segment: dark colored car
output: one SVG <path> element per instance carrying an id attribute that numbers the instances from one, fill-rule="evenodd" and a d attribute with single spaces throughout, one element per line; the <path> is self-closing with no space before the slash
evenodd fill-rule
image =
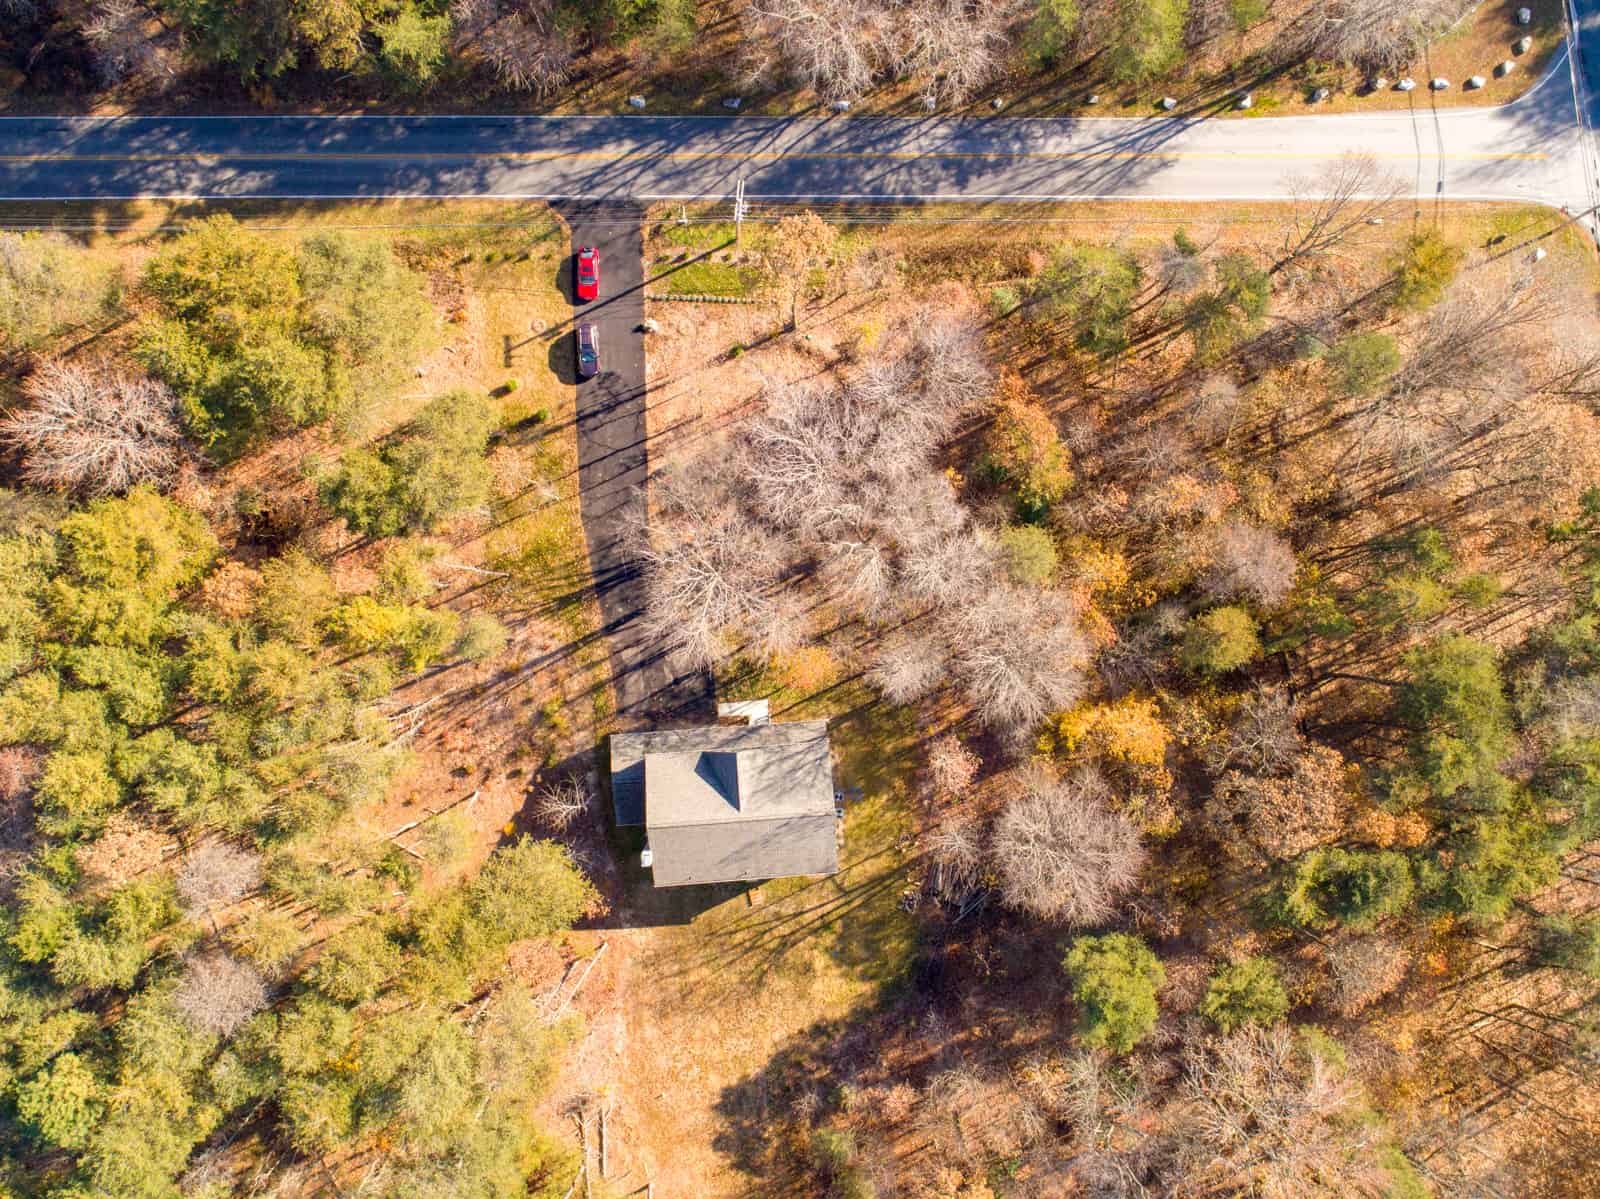
<path id="1" fill-rule="evenodd" d="M 575 261 L 575 293 L 579 301 L 592 301 L 597 297 L 599 281 L 599 262 L 597 249 L 592 246 L 579 247 Z"/>
<path id="2" fill-rule="evenodd" d="M 599 372 L 600 368 L 597 325 L 589 323 L 577 325 L 576 334 L 576 360 L 578 377 L 584 379 L 591 378 Z"/>

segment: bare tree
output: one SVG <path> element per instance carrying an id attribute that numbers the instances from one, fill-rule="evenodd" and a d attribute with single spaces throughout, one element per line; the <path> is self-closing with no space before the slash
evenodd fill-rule
<path id="1" fill-rule="evenodd" d="M 1265 608 L 1274 608 L 1287 597 L 1293 586 L 1297 563 L 1292 549 L 1285 538 L 1269 529 L 1239 521 L 1228 521 L 1217 531 L 1212 566 L 1204 585 L 1210 596 L 1221 598 L 1245 596 Z"/>
<path id="2" fill-rule="evenodd" d="M 927 103 L 961 103 L 1000 72 L 1009 46 L 1006 29 L 1020 6 L 1002 1 L 973 4 L 965 0 L 755 0 L 744 10 L 744 71 L 747 81 L 760 87 L 779 78 L 809 88 L 827 100 L 851 100 L 865 93 L 880 77 L 918 78 Z"/>
<path id="3" fill-rule="evenodd" d="M 1206 811 L 1221 844 L 1235 852 L 1244 844 L 1252 845 L 1267 857 L 1278 860 L 1288 860 L 1316 846 L 1338 840 L 1352 812 L 1342 756 L 1330 747 L 1317 745 L 1300 755 L 1288 777 L 1261 777 L 1232 770 L 1218 779 Z"/>
<path id="4" fill-rule="evenodd" d="M 452 32 L 458 46 L 470 45 L 501 12 L 500 0 L 450 0 L 449 9 Z"/>
<path id="5" fill-rule="evenodd" d="M 260 855 L 225 841 L 207 841 L 187 855 L 177 873 L 177 890 L 186 909 L 196 915 L 202 915 L 230 905 L 258 888 L 263 880 Z"/>
<path id="6" fill-rule="evenodd" d="M 191 954 L 185 961 L 184 973 L 174 994 L 174 1003 L 180 1013 L 199 1029 L 225 1037 L 266 1006 L 267 992 L 264 978 L 252 967 L 221 950 Z"/>
<path id="7" fill-rule="evenodd" d="M 936 444 L 951 434 L 957 421 L 987 404 L 994 387 L 994 371 L 983 345 L 983 333 L 970 311 L 947 310 L 913 324 L 910 333 L 910 345 L 904 359 L 914 374 L 914 392 L 900 397 L 901 404 L 894 409 L 920 427 L 919 435 L 927 445 Z"/>
<path id="8" fill-rule="evenodd" d="M 991 537 L 981 529 L 967 528 L 920 542 L 910 548 L 902 559 L 900 577 L 902 588 L 909 598 L 941 606 L 958 605 L 980 593 L 1000 572 L 999 550 Z"/>
<path id="9" fill-rule="evenodd" d="M 767 656 L 801 643 L 809 616 L 792 580 L 810 574 L 834 609 L 874 624 L 895 616 L 908 618 L 979 595 L 995 571 L 997 551 L 989 538 L 973 529 L 948 480 L 933 467 L 933 452 L 988 396 L 992 379 L 973 314 L 956 311 L 892 334 L 897 352 L 883 354 L 842 386 L 816 381 L 771 383 L 763 391 L 764 406 L 719 449 L 661 477 L 655 488 L 658 508 L 653 528 L 639 538 L 638 554 L 646 575 L 647 629 L 698 663 L 711 663 L 742 634 L 750 650 Z M 886 646 L 874 676 L 896 702 L 909 702 L 936 686 L 947 672 L 944 626 L 917 646 L 905 637 Z"/>
<path id="10" fill-rule="evenodd" d="M 981 760 L 953 734 L 946 734 L 933 741 L 928 750 L 928 779 L 935 797 L 948 800 L 961 797 L 969 790 L 981 765 Z"/>
<path id="11" fill-rule="evenodd" d="M 157 26 L 150 10 L 137 0 L 95 0 L 81 28 L 82 35 L 93 51 L 96 69 L 103 83 L 110 85 L 135 77 L 153 78 L 171 72 L 168 50 L 164 43 L 172 40 Z"/>
<path id="12" fill-rule="evenodd" d="M 39 759 L 35 752 L 25 747 L 17 746 L 0 747 L 0 800 L 11 801 L 21 798 L 29 792 L 38 773 Z"/>
<path id="13" fill-rule="evenodd" d="M 744 72 L 750 84 L 762 85 L 778 77 L 811 89 L 827 100 L 852 100 L 871 87 L 883 47 L 890 35 L 888 13 L 882 4 L 855 0 L 755 0 L 744 10 Z"/>
<path id="14" fill-rule="evenodd" d="M 1180 1196 L 1248 1195 L 1276 1199 L 1325 1194 L 1374 1198 L 1387 1193 L 1388 1177 L 1376 1153 L 1384 1130 L 1365 1118 L 1359 1089 L 1315 1045 L 1295 1038 L 1287 1029 L 1250 1029 L 1189 1051 L 1185 1059 L 1184 1091 L 1187 1098 L 1187 1169 L 1175 1193 Z"/>
<path id="15" fill-rule="evenodd" d="M 858 539 L 833 540 L 827 547 L 822 570 L 826 589 L 845 610 L 862 619 L 875 623 L 892 614 L 895 609 L 894 567 L 890 548 L 880 540 L 865 536 Z"/>
<path id="16" fill-rule="evenodd" d="M 1600 679 L 1586 678 L 1562 679 L 1550 689 L 1544 703 L 1546 719 L 1560 740 L 1569 740 L 1579 737 L 1592 737 L 1600 727 Z"/>
<path id="17" fill-rule="evenodd" d="M 1180 433 L 1167 425 L 1156 425 L 1135 433 L 1121 446 L 1117 456 L 1136 475 L 1153 480 L 1163 480 L 1189 471 L 1194 461 L 1194 449 Z"/>
<path id="18" fill-rule="evenodd" d="M 1211 374 L 1201 379 L 1190 403 L 1191 418 L 1197 431 L 1209 441 L 1225 440 L 1231 435 L 1246 407 L 1245 398 L 1236 383 L 1225 375 Z"/>
<path id="19" fill-rule="evenodd" d="M 27 379 L 22 390 L 30 403 L 0 421 L 0 441 L 16 446 L 24 456 L 24 476 L 37 485 L 95 495 L 119 493 L 141 483 L 168 483 L 183 457 L 173 393 L 155 380 L 112 372 L 104 368 L 49 362 Z"/>
<path id="20" fill-rule="evenodd" d="M 946 649 L 936 636 L 924 633 L 904 633 L 885 643 L 868 673 L 869 680 L 880 689 L 891 703 L 902 704 L 911 703 L 931 693 L 945 680 L 949 669 L 949 658 Z"/>
<path id="21" fill-rule="evenodd" d="M 1087 769 L 1058 782 L 1040 768 L 1025 769 L 1022 793 L 1005 807 L 996 826 L 991 852 L 1000 877 L 1002 898 L 1008 906 L 1070 925 L 1092 925 L 1106 920 L 1113 911 L 1116 898 L 1135 884 L 1146 859 L 1138 831 L 1126 817 L 1106 806 L 1109 790 L 1100 775 Z"/>
<path id="22" fill-rule="evenodd" d="M 1297 261 L 1318 259 L 1336 250 L 1362 228 L 1388 217 L 1405 186 L 1401 178 L 1381 170 L 1372 154 L 1348 153 L 1340 158 L 1331 170 L 1320 171 L 1314 176 L 1292 176 L 1287 183 L 1294 202 L 1291 217 L 1271 270 L 1274 274 Z"/>
<path id="23" fill-rule="evenodd" d="M 594 800 L 591 792 L 582 779 L 576 776 L 570 776 L 542 788 L 535 801 L 534 810 L 540 820 L 555 830 L 564 832 L 591 810 Z"/>
<path id="24" fill-rule="evenodd" d="M 658 479 L 653 490 L 662 508 L 655 530 L 641 533 L 636 553 L 644 569 L 647 600 L 644 622 L 649 633 L 700 666 L 714 662 L 723 654 L 728 633 L 771 619 L 774 602 L 771 593 L 785 560 L 768 531 L 736 510 L 725 480 L 718 478 L 709 457 Z"/>
<path id="25" fill-rule="evenodd" d="M 930 107 L 943 103 L 960 104 L 996 76 L 1001 68 L 1007 47 L 1005 24 L 1009 15 L 1006 4 L 971 5 L 965 0 L 918 0 L 896 6 L 896 37 L 887 43 L 892 48 L 894 72 L 903 76 L 917 76 L 923 80 L 923 97 Z"/>
<path id="26" fill-rule="evenodd" d="M 451 9 L 458 47 L 475 49 L 505 88 L 545 97 L 569 82 L 577 51 L 573 30 L 559 26 L 556 7 L 550 0 L 524 0 L 520 3 L 507 3 L 502 0 L 454 0 Z"/>
<path id="27" fill-rule="evenodd" d="M 1329 947 L 1327 956 L 1333 987 L 1333 1004 L 1343 1015 L 1354 1016 L 1397 988 L 1405 979 L 1413 956 L 1401 945 L 1385 937 L 1350 935 Z"/>
<path id="28" fill-rule="evenodd" d="M 1305 750 L 1305 742 L 1298 729 L 1298 708 L 1288 692 L 1280 688 L 1263 688 L 1246 697 L 1240 705 L 1229 731 L 1221 740 L 1210 760 L 1213 771 L 1219 772 L 1232 768 L 1241 768 L 1256 774 L 1286 774 L 1291 772 Z"/>
<path id="29" fill-rule="evenodd" d="M 1044 590 L 994 586 L 984 595 L 945 616 L 957 674 L 982 719 L 990 727 L 1015 733 L 1027 731 L 1048 712 L 1064 709 L 1080 697 L 1084 686 L 1082 670 L 1087 657 L 1087 644 L 1078 630 L 1071 603 L 1065 595 Z"/>
<path id="30" fill-rule="evenodd" d="M 1388 383 L 1346 416 L 1344 431 L 1349 443 L 1332 469 L 1352 478 L 1369 459 L 1376 458 L 1378 470 L 1408 485 L 1438 477 L 1452 469 L 1451 450 L 1478 441 L 1513 422 L 1524 406 L 1529 389 L 1522 364 L 1528 339 L 1548 325 L 1553 309 L 1540 286 L 1525 276 L 1495 282 L 1461 281 L 1425 315 L 1410 355 Z"/>
<path id="31" fill-rule="evenodd" d="M 1453 24 L 1470 6 L 1471 0 L 1325 0 L 1306 8 L 1300 18 L 1285 29 L 1279 42 L 1281 52 L 1350 63 L 1368 71 L 1403 68 L 1413 62 L 1428 42 Z"/>
<path id="32" fill-rule="evenodd" d="M 1187 296 L 1202 287 L 1208 280 L 1210 274 L 1208 264 L 1198 251 L 1198 247 L 1185 247 L 1173 242 L 1164 242 L 1156 249 L 1153 272 L 1163 290 Z"/>
<path id="33" fill-rule="evenodd" d="M 0 902 L 9 903 L 15 886 L 32 854 L 36 842 L 35 817 L 31 797 L 40 762 L 39 754 L 29 748 L 18 746 L 0 747 Z"/>
<path id="34" fill-rule="evenodd" d="M 971 819 L 949 818 L 941 821 L 928 835 L 926 845 L 930 863 L 928 883 L 935 895 L 945 902 L 963 906 L 969 903 L 980 889 L 984 856 L 978 828 Z"/>

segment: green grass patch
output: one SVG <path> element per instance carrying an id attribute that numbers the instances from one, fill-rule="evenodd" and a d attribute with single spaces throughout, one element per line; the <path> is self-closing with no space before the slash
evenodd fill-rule
<path id="1" fill-rule="evenodd" d="M 690 262 L 680 266 L 667 266 L 654 282 L 669 295 L 706 295 L 744 297 L 751 295 L 755 289 L 759 275 L 753 268 L 736 264 L 702 260 Z"/>
<path id="2" fill-rule="evenodd" d="M 671 245 L 696 250 L 709 249 L 733 242 L 735 234 L 734 224 L 717 222 L 705 223 L 679 224 L 668 221 L 658 226 L 654 234 L 659 240 Z"/>

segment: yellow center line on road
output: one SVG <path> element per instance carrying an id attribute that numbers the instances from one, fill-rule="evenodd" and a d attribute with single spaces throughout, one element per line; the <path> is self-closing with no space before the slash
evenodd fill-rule
<path id="1" fill-rule="evenodd" d="M 765 161 L 800 160 L 1006 160 L 1201 159 L 1328 159 L 1333 154 L 1287 150 L 1257 151 L 1217 150 L 1088 150 L 1066 151 L 913 152 L 737 151 L 613 151 L 469 151 L 450 153 L 303 152 L 238 152 L 182 154 L 46 154 L 0 155 L 0 163 L 93 162 L 224 162 L 378 160 L 419 161 L 559 161 L 570 160 L 616 162 L 664 160 L 679 161 L 716 160 Z M 1460 161 L 1541 161 L 1549 158 L 1545 152 L 1449 152 L 1426 157 Z M 1372 157 L 1414 161 L 1417 153 L 1377 153 Z"/>

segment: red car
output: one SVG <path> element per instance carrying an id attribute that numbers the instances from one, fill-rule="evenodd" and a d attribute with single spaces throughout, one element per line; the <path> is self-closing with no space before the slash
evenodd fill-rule
<path id="1" fill-rule="evenodd" d="M 599 262 L 597 249 L 592 246 L 583 246 L 577 251 L 575 265 L 575 293 L 579 301 L 592 301 L 597 297 L 599 280 Z"/>

